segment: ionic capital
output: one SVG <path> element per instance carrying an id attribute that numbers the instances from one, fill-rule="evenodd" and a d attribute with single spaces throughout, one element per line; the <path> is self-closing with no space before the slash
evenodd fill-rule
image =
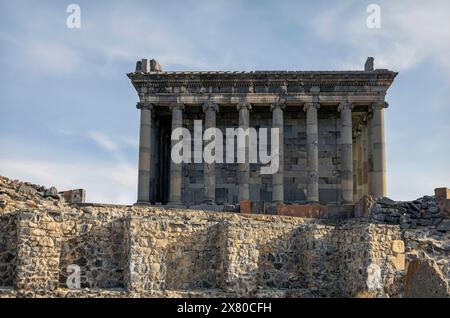
<path id="1" fill-rule="evenodd" d="M 370 107 L 372 111 L 375 110 L 380 110 L 384 108 L 388 108 L 389 104 L 387 102 L 383 101 L 379 101 L 372 103 L 370 106 Z"/>
<path id="2" fill-rule="evenodd" d="M 246 109 L 250 110 L 252 109 L 252 105 L 248 102 L 239 102 L 236 107 L 239 112 L 241 109 L 248 108 Z"/>
<path id="3" fill-rule="evenodd" d="M 185 105 L 181 103 L 173 103 L 169 105 L 169 109 L 172 111 L 176 111 L 179 110 L 184 111 L 185 109 Z"/>
<path id="4" fill-rule="evenodd" d="M 351 110 L 349 111 L 353 110 L 354 106 L 353 103 L 346 101 L 344 101 L 340 103 L 337 110 L 339 111 L 337 112 L 341 112 L 343 110 Z"/>
<path id="5" fill-rule="evenodd" d="M 306 102 L 308 103 L 305 103 L 303 107 L 303 111 L 305 111 L 305 113 L 308 109 L 312 108 L 319 109 L 320 107 L 320 103 L 310 102 Z"/>
<path id="6" fill-rule="evenodd" d="M 286 105 L 285 104 L 285 98 L 281 97 L 280 97 L 277 102 L 274 103 L 270 105 L 270 110 L 272 111 L 278 108 L 282 110 L 285 109 Z"/>
<path id="7" fill-rule="evenodd" d="M 219 110 L 219 105 L 216 103 L 210 100 L 207 100 L 202 106 L 203 113 L 204 112 L 211 111 L 218 112 Z"/>
<path id="8" fill-rule="evenodd" d="M 154 105 L 152 103 L 146 102 L 138 102 L 136 106 L 137 109 L 146 109 L 152 111 L 154 109 Z"/>

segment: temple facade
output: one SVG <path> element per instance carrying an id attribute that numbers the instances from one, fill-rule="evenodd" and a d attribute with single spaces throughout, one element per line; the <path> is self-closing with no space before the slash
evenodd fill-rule
<path id="1" fill-rule="evenodd" d="M 139 95 L 140 128 L 138 190 L 138 203 L 165 204 L 190 207 L 201 204 L 219 206 L 239 203 L 245 200 L 273 203 L 318 203 L 336 205 L 352 203 L 365 195 L 380 197 L 386 195 L 386 154 L 384 132 L 384 110 L 387 106 L 386 93 L 398 73 L 384 69 L 373 69 L 373 58 L 368 58 L 363 70 L 345 71 L 254 71 L 250 72 L 194 71 L 164 71 L 156 61 L 144 59 L 137 62 L 135 72 L 127 74 Z M 185 127 L 195 136 L 195 123 L 201 121 L 203 130 L 215 127 L 220 129 L 225 137 L 227 128 L 253 128 L 257 131 L 263 128 L 280 128 L 279 169 L 274 174 L 261 174 L 261 167 L 266 165 L 259 162 L 207 162 L 200 160 L 179 163 L 171 159 L 171 150 L 177 142 L 170 137 L 175 128 Z M 252 148 L 247 142 L 246 147 L 247 157 Z"/>

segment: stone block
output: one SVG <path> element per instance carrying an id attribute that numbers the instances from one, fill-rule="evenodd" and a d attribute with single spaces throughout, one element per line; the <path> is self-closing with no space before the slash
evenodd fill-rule
<path id="1" fill-rule="evenodd" d="M 395 269 L 399 271 L 404 271 L 405 269 L 405 255 L 403 254 L 398 254 L 396 255 L 391 257 L 391 262 Z"/>
<path id="2" fill-rule="evenodd" d="M 442 213 L 442 215 L 446 218 L 450 218 L 450 189 L 445 187 L 441 188 L 436 188 L 435 190 L 435 194 L 436 204 L 439 209 Z"/>
<path id="3" fill-rule="evenodd" d="M 265 202 L 263 201 L 251 201 L 251 213 L 254 214 L 265 214 Z"/>
<path id="4" fill-rule="evenodd" d="M 368 218 L 370 215 L 370 207 L 372 203 L 372 199 L 371 196 L 364 195 L 355 205 L 354 210 L 354 216 L 358 218 Z"/>
<path id="5" fill-rule="evenodd" d="M 58 193 L 64 198 L 67 203 L 72 204 L 83 203 L 85 202 L 85 198 L 86 192 L 84 189 L 76 189 L 72 190 L 69 190 L 61 192 Z"/>
<path id="6" fill-rule="evenodd" d="M 435 191 L 435 196 L 436 200 L 445 199 L 450 199 L 450 189 L 446 187 L 441 187 L 443 188 L 437 188 L 433 191 Z"/>
<path id="7" fill-rule="evenodd" d="M 339 195 L 340 195 L 339 190 L 335 189 L 319 189 L 319 199 L 321 203 L 334 203 L 338 201 Z"/>
<path id="8" fill-rule="evenodd" d="M 309 218 L 328 218 L 328 207 L 318 204 L 304 204 L 306 205 L 295 204 L 289 205 L 279 204 L 277 207 L 277 215 L 291 216 Z"/>
<path id="9" fill-rule="evenodd" d="M 251 201 L 249 200 L 242 200 L 244 201 L 240 201 L 240 213 L 249 214 L 251 214 Z"/>
<path id="10" fill-rule="evenodd" d="M 402 240 L 393 240 L 392 243 L 392 251 L 395 253 L 403 253 L 405 252 L 405 248 L 404 241 Z"/>

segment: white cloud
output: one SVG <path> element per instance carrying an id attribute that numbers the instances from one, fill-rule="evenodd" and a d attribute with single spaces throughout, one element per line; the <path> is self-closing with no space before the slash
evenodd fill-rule
<path id="1" fill-rule="evenodd" d="M 410 69 L 425 61 L 430 61 L 445 68 L 450 72 L 450 1 L 443 0 L 441 1 L 380 1 L 382 25 L 380 29 L 369 29 L 366 25 L 366 7 L 357 2 L 353 2 L 352 10 L 340 3 L 319 14 L 316 18 L 310 21 L 312 30 L 316 31 L 318 36 L 324 40 L 343 43 L 349 45 L 348 51 L 351 52 L 347 60 L 341 61 L 345 67 L 361 68 L 361 65 L 355 65 L 355 60 L 368 56 L 375 56 L 376 67 L 400 70 Z"/>
<path id="2" fill-rule="evenodd" d="M 108 151 L 115 152 L 118 150 L 118 145 L 110 139 L 105 135 L 97 131 L 92 131 L 87 134 L 87 135 L 91 140 L 101 148 Z"/>

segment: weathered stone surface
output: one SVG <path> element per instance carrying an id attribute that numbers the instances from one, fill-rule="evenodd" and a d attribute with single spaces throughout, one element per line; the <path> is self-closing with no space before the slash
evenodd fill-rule
<path id="1" fill-rule="evenodd" d="M 369 196 L 365 195 L 355 204 L 354 211 L 354 217 L 361 217 L 368 218 L 370 215 L 370 208 L 373 203 L 373 199 Z"/>
<path id="2" fill-rule="evenodd" d="M 302 205 L 294 204 L 290 205 L 279 204 L 277 207 L 277 215 L 291 216 L 309 218 L 328 218 L 328 208 L 325 206 L 317 204 L 308 204 Z"/>
<path id="3" fill-rule="evenodd" d="M 445 218 L 450 218 L 450 189 L 448 188 L 437 188 L 435 190 L 436 204 L 438 208 L 442 213 Z"/>
<path id="4" fill-rule="evenodd" d="M 375 220 L 391 224 L 400 224 L 401 227 L 405 229 L 420 226 L 435 226 L 441 222 L 443 214 L 436 205 L 438 203 L 433 196 L 425 196 L 414 201 L 402 202 L 397 202 L 387 198 L 379 198 L 374 201 L 369 208 L 370 217 Z M 447 231 L 444 227 L 443 230 Z"/>
<path id="5" fill-rule="evenodd" d="M 385 206 L 393 206 L 397 203 L 395 201 L 391 199 L 386 197 L 382 197 L 382 198 L 377 199 L 377 203 L 378 203 Z"/>
<path id="6" fill-rule="evenodd" d="M 54 187 L 52 187 L 48 189 L 44 192 L 44 197 L 50 197 L 55 199 L 59 199 L 60 197 L 60 196 L 57 189 Z"/>
<path id="7" fill-rule="evenodd" d="M 243 200 L 242 202 L 241 200 L 239 204 L 240 208 L 240 213 L 249 214 L 251 214 L 252 213 L 251 202 L 250 200 Z"/>
<path id="8" fill-rule="evenodd" d="M 404 290 L 405 265 L 423 254 L 434 261 L 442 276 L 442 280 L 447 282 L 450 276 L 448 253 L 450 246 L 449 233 L 430 228 L 401 230 L 399 225 L 376 224 L 369 219 L 350 219 L 337 221 L 283 216 L 210 212 L 149 206 L 125 206 L 98 204 L 67 205 L 56 199 L 42 197 L 46 188 L 37 191 L 32 199 L 23 200 L 18 192 L 19 183 L 0 177 L 0 192 L 7 205 L 0 210 L 0 283 L 8 288 L 0 288 L 0 297 L 224 297 L 401 297 Z M 81 275 L 81 289 L 67 289 L 68 269 L 70 265 L 78 265 Z"/>
<path id="9" fill-rule="evenodd" d="M 405 252 L 405 248 L 404 241 L 402 240 L 393 240 L 392 243 L 392 251 L 395 253 L 403 253 Z"/>
<path id="10" fill-rule="evenodd" d="M 72 204 L 83 203 L 85 202 L 86 191 L 83 189 L 76 189 L 72 190 L 69 190 L 61 192 L 58 193 L 64 198 L 64 199 L 68 204 Z"/>
<path id="11" fill-rule="evenodd" d="M 450 220 L 444 220 L 438 225 L 437 230 L 445 232 L 450 231 Z"/>
<path id="12" fill-rule="evenodd" d="M 416 259 L 411 262 L 410 261 L 405 279 L 405 297 L 424 298 L 449 298 L 449 289 L 448 282 L 443 275 L 441 271 L 433 260 L 427 259 Z"/>
<path id="13" fill-rule="evenodd" d="M 396 269 L 400 271 L 404 271 L 405 269 L 405 255 L 403 254 L 398 254 L 396 255 L 391 257 L 391 261 L 393 265 Z"/>

